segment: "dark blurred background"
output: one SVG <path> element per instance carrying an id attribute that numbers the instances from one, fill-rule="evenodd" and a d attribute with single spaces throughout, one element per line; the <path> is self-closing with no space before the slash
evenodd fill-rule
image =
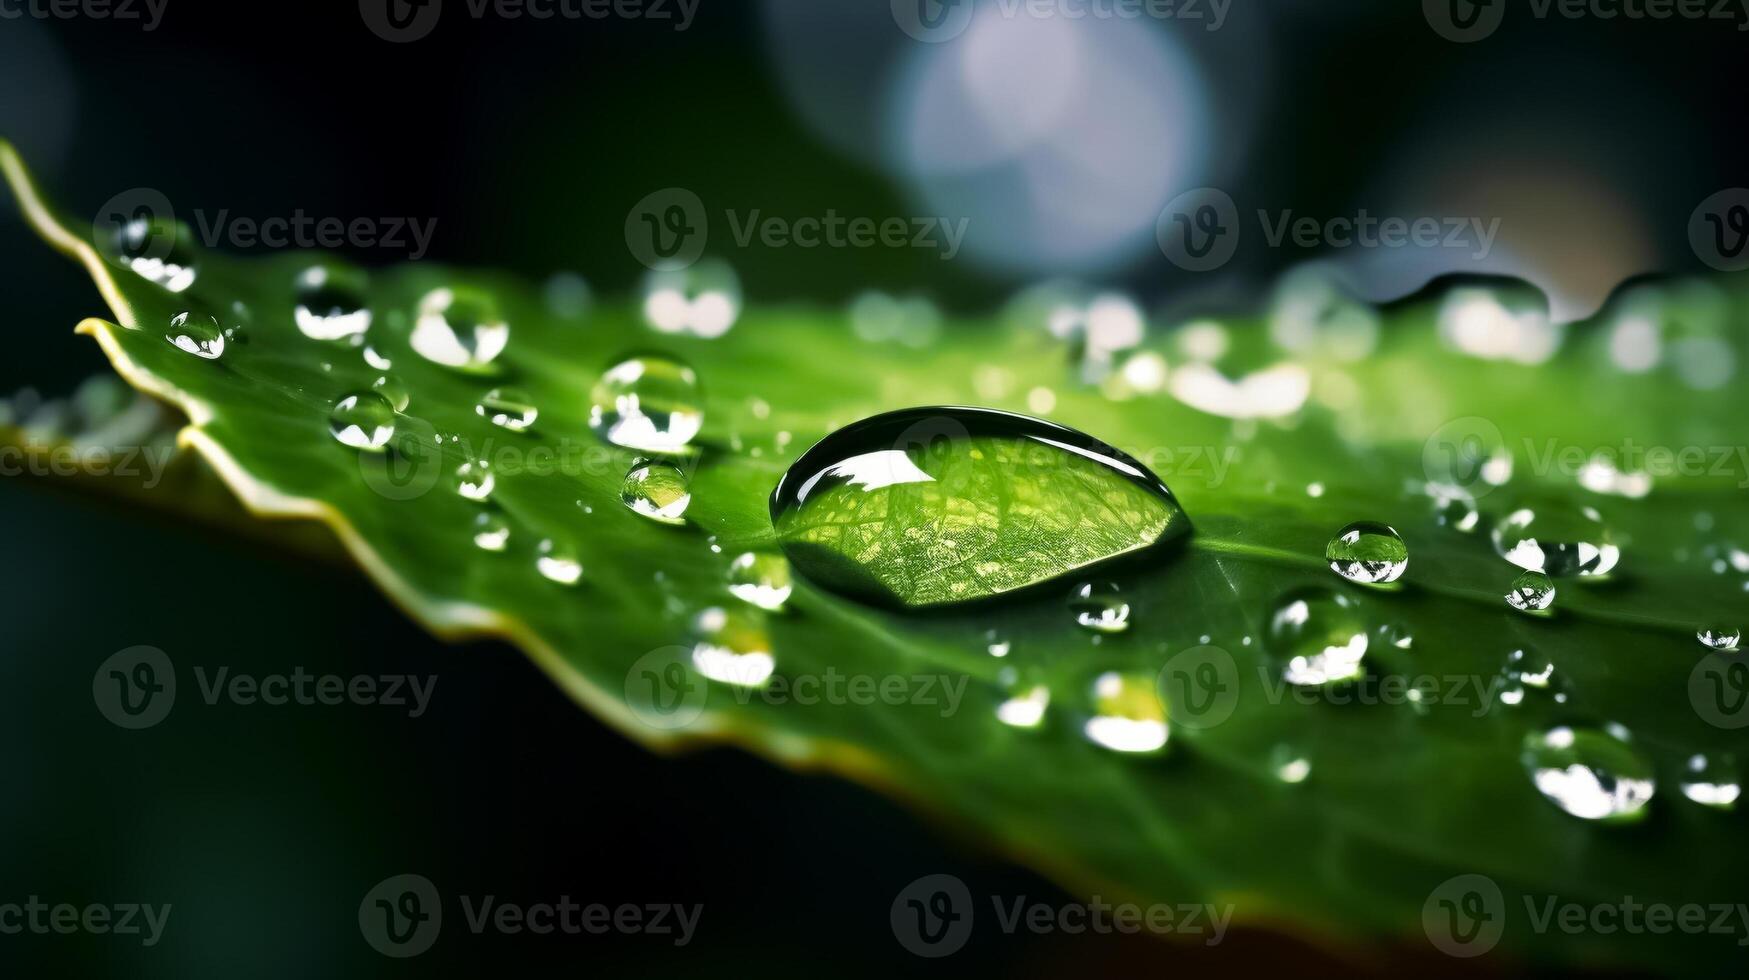
<path id="1" fill-rule="evenodd" d="M 1348 269 L 1377 298 L 1408 292 L 1439 271 L 1494 271 L 1532 278 L 1568 317 L 1593 310 L 1614 283 L 1639 271 L 1692 267 L 1687 221 L 1701 199 L 1744 180 L 1745 36 L 1734 21 L 1535 18 L 1515 3 L 1492 37 L 1458 45 L 1431 28 L 1420 4 L 1235 0 L 1223 20 L 1049 21 L 980 18 L 954 43 L 918 43 L 899 29 L 885 0 L 701 2 L 692 20 L 475 18 L 456 0 L 426 38 L 393 44 L 371 33 L 356 2 L 286 5 L 169 0 L 159 24 L 88 17 L 0 16 L 0 134 L 16 143 L 56 201 L 81 216 L 133 186 L 161 189 L 181 213 L 437 220 L 428 260 L 507 269 L 534 278 L 574 270 L 604 297 L 628 294 L 643 274 L 621 234 L 629 208 L 658 188 L 690 188 L 714 213 L 969 218 L 964 250 L 740 248 L 715 224 L 711 246 L 740 272 L 748 301 L 840 305 L 866 289 L 928 296 L 951 313 L 989 312 L 1025 284 L 1060 274 L 1127 290 L 1151 310 L 1202 294 L 1246 295 L 1314 252 L 1247 241 L 1218 277 L 1180 271 L 1154 245 L 1154 216 L 1183 190 L 1219 186 L 1246 212 L 1500 217 L 1500 242 L 1484 263 L 1406 251 Z M 477 973 L 515 964 L 663 975 L 701 969 L 873 976 L 926 968 L 1031 975 L 1207 965 L 1207 953 L 1128 942 L 982 939 L 943 965 L 913 959 L 892 940 L 886 908 L 902 885 L 927 872 L 955 872 L 983 893 L 1056 895 L 1044 881 L 999 863 L 869 792 L 722 751 L 671 760 L 652 756 L 594 723 L 511 649 L 443 646 L 422 636 L 353 572 L 258 554 L 246 544 L 115 513 L 16 478 L 0 481 L 5 541 L 0 713 L 7 763 L 0 804 L 0 901 L 174 902 L 167 940 L 145 953 L 117 938 L 0 936 L 0 958 L 30 975 L 267 976 Z M 684 951 L 644 938 L 454 938 L 408 963 L 381 959 L 359 939 L 356 901 L 384 876 L 421 872 L 445 889 L 536 900 L 705 902 L 703 933 Z M 250 670 L 437 674 L 435 706 L 416 721 L 384 709 L 206 707 L 191 696 L 164 725 L 139 734 L 112 727 L 92 707 L 91 673 L 110 653 L 141 643 L 166 649 L 185 673 L 198 664 Z M 83 272 L 34 240 L 7 199 L 0 212 L 9 357 L 0 360 L 0 388 L 65 392 L 104 363 L 71 325 L 104 310 Z M 1282 940 L 1245 937 L 1239 955 L 1316 974 L 1339 967 Z M 405 261 L 406 251 L 351 248 L 364 266 Z"/>

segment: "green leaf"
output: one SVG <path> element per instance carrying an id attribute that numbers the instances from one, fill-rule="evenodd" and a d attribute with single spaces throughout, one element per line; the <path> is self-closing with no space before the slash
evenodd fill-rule
<path id="1" fill-rule="evenodd" d="M 1378 349 L 1358 362 L 1316 348 L 1233 389 L 1220 379 L 1287 362 L 1256 317 L 1225 320 L 1226 355 L 1204 365 L 1208 326 L 1155 335 L 1148 351 L 1170 364 L 1176 398 L 1122 373 L 1092 385 L 1046 332 L 995 321 L 953 321 L 927 349 L 858 340 L 839 312 L 755 306 L 721 339 L 652 334 L 629 304 L 570 318 L 549 311 L 529 285 L 499 275 L 414 265 L 363 273 L 311 254 L 240 260 L 179 245 L 195 279 L 174 293 L 119 265 L 45 204 L 9 148 L 0 163 L 39 233 L 88 267 L 115 319 L 81 323 L 128 382 L 182 408 L 191 422 L 183 436 L 256 514 L 324 521 L 381 589 L 436 634 L 507 636 L 589 710 L 652 746 L 728 740 L 792 765 L 825 768 L 887 788 L 1085 891 L 1149 902 L 1230 904 L 1239 921 L 1280 926 L 1331 941 L 1382 939 L 1425 950 L 1460 876 L 1481 875 L 1500 889 L 1501 954 L 1579 964 L 1697 965 L 1732 961 L 1741 934 L 1629 933 L 1535 925 L 1546 903 L 1737 903 L 1749 874 L 1739 816 L 1691 804 L 1677 787 L 1685 759 L 1745 749 L 1720 700 L 1749 667 L 1697 644 L 1695 630 L 1745 615 L 1744 575 L 1731 564 L 1731 544 L 1749 539 L 1740 394 L 1692 390 L 1670 367 L 1629 375 L 1610 366 L 1610 326 L 1628 305 L 1650 303 L 1667 336 L 1746 363 L 1744 293 L 1732 280 L 1637 283 L 1541 365 L 1463 356 L 1438 339 L 1438 309 L 1453 293 L 1436 289 L 1385 310 Z M 1196 530 L 1184 542 L 1101 565 L 1130 606 L 1128 631 L 1095 637 L 1070 615 L 1068 583 L 924 613 L 867 606 L 800 578 L 784 611 L 766 615 L 727 592 L 731 560 L 777 547 L 767 499 L 799 452 L 843 426 L 892 409 L 960 403 L 1045 415 L 1126 451 L 1166 479 Z M 638 458 L 591 433 L 589 392 L 606 366 L 654 348 L 697 368 L 706 396 L 685 527 L 659 525 L 621 505 L 621 482 Z M 1634 826 L 1604 826 L 1564 813 L 1536 790 L 1521 761 L 1527 738 L 1560 723 L 1625 725 L 1656 773 L 1657 794 Z M 1552 616 L 1526 617 L 1502 600 L 1517 572 L 1487 542 L 1487 528 L 1531 492 L 1599 509 L 1623 552 L 1620 566 L 1603 581 L 1563 579 Z M 359 452 L 329 434 L 333 407 L 383 376 L 348 343 L 311 340 L 292 323 L 299 276 L 319 264 L 358 284 L 373 316 L 367 342 L 408 396 L 387 452 Z M 1364 681 L 1310 693 L 1282 686 L 1281 602 L 1312 588 L 1338 592 L 1372 633 Z M 489 369 L 462 372 L 424 359 L 409 344 L 420 304 L 442 288 L 488 298 L 511 338 Z M 1390 588 L 1365 588 L 1335 578 L 1321 557 L 1331 536 L 1356 519 L 1390 523 L 1409 544 L 1408 573 Z M 1435 506 L 1424 484 L 1478 442 L 1506 445 L 1518 466 L 1506 487 L 1480 483 L 1481 528 Z M 1690 459 L 1640 498 L 1595 494 L 1578 486 L 1573 466 L 1610 447 L 1659 451 L 1624 468 Z M 1492 690 L 1509 653 L 1523 647 L 1551 661 L 1572 696 L 1502 705 Z M 1166 715 L 1172 732 L 1163 754 L 1123 754 L 1088 736 L 1087 721 L 1100 713 L 1148 726 Z M 196 356 L 167 339 L 181 315 L 239 330 L 216 360 Z M 475 407 L 493 388 L 525 391 L 539 418 L 523 433 L 494 425 Z M 497 483 L 487 507 L 451 489 L 451 472 L 484 457 Z M 1041 688 L 1050 694 L 1039 726 L 1021 729 L 997 720 L 1005 701 Z M 1226 418 L 1186 404 L 1265 415 L 1300 383 L 1313 397 L 1281 418 Z M 509 530 L 501 551 L 474 544 L 483 510 Z M 557 554 L 583 568 L 575 586 L 540 570 Z M 1218 674 L 1214 709 L 1188 681 Z M 1419 705 L 1404 702 L 1408 683 L 1430 682 Z M 1170 709 L 1142 695 L 1160 676 Z"/>

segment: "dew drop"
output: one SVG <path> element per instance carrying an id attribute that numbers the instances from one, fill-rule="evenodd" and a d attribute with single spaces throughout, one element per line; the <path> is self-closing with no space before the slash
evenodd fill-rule
<path id="1" fill-rule="evenodd" d="M 1018 672 L 1009 667 L 1000 677 L 1006 687 L 1008 696 L 997 706 L 996 715 L 1000 722 L 1013 728 L 1032 729 L 1039 727 L 1043 722 L 1051 700 L 1050 690 L 1047 686 L 1037 683 L 1021 683 L 1018 679 Z"/>
<path id="2" fill-rule="evenodd" d="M 490 552 L 502 552 L 507 547 L 511 532 L 510 527 L 503 515 L 495 510 L 486 510 L 477 515 L 473 522 L 473 540 L 476 546 Z"/>
<path id="3" fill-rule="evenodd" d="M 505 387 L 492 389 L 484 395 L 475 407 L 476 414 L 495 425 L 513 432 L 525 432 L 538 418 L 539 410 L 530 397 L 520 389 Z"/>
<path id="4" fill-rule="evenodd" d="M 392 367 L 392 359 L 382 353 L 371 345 L 366 344 L 362 349 L 361 355 L 367 366 L 379 371 L 389 371 Z"/>
<path id="5" fill-rule="evenodd" d="M 918 408 L 876 416 L 837 430 L 804 453 L 786 472 L 771 496 L 770 513 L 781 544 L 797 571 L 833 590 L 883 604 L 916 607 L 973 601 L 1045 582 L 1187 534 L 1191 523 L 1163 483 L 1136 460 L 1075 430 L 1011 413 L 968 408 Z M 1107 620 L 1113 628 L 1128 618 L 1113 606 L 1109 615 L 1092 609 L 1092 622 Z M 1102 605 L 1105 595 L 1097 589 L 1087 597 Z"/>
<path id="6" fill-rule="evenodd" d="M 1480 523 L 1480 513 L 1472 496 L 1460 488 L 1446 484 L 1431 483 L 1426 486 L 1426 492 L 1430 501 L 1432 514 L 1439 525 L 1464 533 L 1471 533 Z"/>
<path id="7" fill-rule="evenodd" d="M 410 392 L 406 385 L 396 376 L 386 374 L 377 378 L 372 385 L 372 389 L 382 396 L 389 402 L 396 412 L 404 412 L 410 404 Z"/>
<path id="8" fill-rule="evenodd" d="M 1364 660 L 1369 644 L 1369 630 L 1357 604 L 1348 597 L 1321 587 L 1310 587 L 1287 594 L 1277 600 L 1270 617 L 1268 639 L 1271 650 L 1283 661 L 1283 678 L 1290 684 L 1309 687 L 1335 685 L 1356 679 L 1364 673 Z"/>
<path id="9" fill-rule="evenodd" d="M 1500 703 L 1509 707 L 1521 706 L 1530 697 L 1541 698 L 1556 704 L 1566 704 L 1570 697 L 1570 688 L 1564 676 L 1557 672 L 1552 662 L 1533 649 L 1521 648 L 1510 653 L 1501 671 L 1496 697 Z"/>
<path id="10" fill-rule="evenodd" d="M 488 462 L 481 460 L 468 460 L 460 464 L 452 473 L 452 486 L 459 495 L 468 500 L 476 502 L 486 502 L 495 488 L 495 476 Z"/>
<path id="11" fill-rule="evenodd" d="M 1095 744 L 1117 752 L 1143 754 L 1159 752 L 1168 743 L 1169 731 L 1166 708 L 1154 686 L 1152 675 L 1106 672 L 1094 679 L 1091 690 L 1091 711 L 1083 729 L 1085 736 Z"/>
<path id="12" fill-rule="evenodd" d="M 444 366 L 476 372 L 485 370 L 506 348 L 509 337 L 509 327 L 489 296 L 476 290 L 439 288 L 422 297 L 410 343 L 416 353 L 428 360 Z"/>
<path id="13" fill-rule="evenodd" d="M 1705 628 L 1697 631 L 1696 636 L 1700 643 L 1712 649 L 1727 651 L 1738 649 L 1741 641 L 1741 629 L 1733 627 L 1716 626 L 1711 628 Z"/>
<path id="14" fill-rule="evenodd" d="M 1684 764 L 1680 784 L 1681 792 L 1693 802 L 1716 809 L 1733 810 L 1740 793 L 1740 771 L 1735 758 L 1727 753 L 1706 754 L 1693 754 Z"/>
<path id="15" fill-rule="evenodd" d="M 1612 724 L 1601 728 L 1560 726 L 1528 735 L 1520 757 L 1537 790 L 1562 810 L 1581 819 L 1618 823 L 1632 822 L 1644 818 L 1646 805 L 1656 792 L 1652 766 L 1621 726 Z"/>
<path id="16" fill-rule="evenodd" d="M 383 450 L 395 433 L 395 410 L 386 398 L 374 391 L 367 391 L 347 395 L 337 402 L 330 415 L 329 423 L 330 431 L 334 438 L 343 444 L 356 449 L 375 452 Z"/>
<path id="17" fill-rule="evenodd" d="M 226 339 L 216 319 L 206 316 L 182 312 L 172 318 L 166 339 L 177 348 L 201 358 L 211 360 L 219 358 L 225 349 Z"/>
<path id="18" fill-rule="evenodd" d="M 1606 575 L 1619 561 L 1619 550 L 1598 512 L 1591 507 L 1548 501 L 1521 506 L 1500 520 L 1491 533 L 1495 549 L 1502 557 L 1524 569 L 1543 572 L 1555 578 L 1579 576 L 1592 577 Z"/>
<path id="19" fill-rule="evenodd" d="M 729 609 L 712 607 L 695 616 L 693 625 L 698 638 L 693 650 L 692 659 L 695 668 L 708 679 L 742 688 L 758 688 L 765 684 L 774 670 L 775 662 L 763 614 L 752 608 Z"/>
<path id="20" fill-rule="evenodd" d="M 537 570 L 544 578 L 562 585 L 574 585 L 581 579 L 584 570 L 574 547 L 563 541 L 549 538 L 541 540 L 537 548 Z"/>
<path id="21" fill-rule="evenodd" d="M 620 490 L 622 503 L 637 514 L 661 523 L 679 525 L 684 523 L 684 515 L 691 501 L 691 495 L 686 476 L 679 468 L 665 462 L 645 462 L 635 466 L 627 475 Z"/>
<path id="22" fill-rule="evenodd" d="M 1506 602 L 1515 609 L 1527 612 L 1538 612 L 1546 610 L 1552 606 L 1556 597 L 1556 585 L 1549 576 L 1539 571 L 1524 571 L 1514 579 L 1509 590 L 1505 595 Z"/>
<path id="23" fill-rule="evenodd" d="M 1378 522 L 1362 521 L 1349 524 L 1327 544 L 1326 558 L 1331 569 L 1346 580 L 1366 584 L 1387 583 L 1397 581 L 1406 569 L 1408 561 L 1407 547 L 1400 535 L 1390 526 Z"/>
<path id="24" fill-rule="evenodd" d="M 186 243 L 189 239 L 188 230 L 173 222 L 141 213 L 122 224 L 117 230 L 112 245 L 117 261 L 141 277 L 174 293 L 182 293 L 193 285 L 198 275 L 192 251 Z"/>
<path id="25" fill-rule="evenodd" d="M 736 557 L 730 564 L 728 590 L 734 596 L 757 607 L 770 611 L 781 610 L 790 596 L 793 588 L 789 563 L 782 555 L 762 552 L 746 552 Z"/>
<path id="26" fill-rule="evenodd" d="M 372 315 L 363 298 L 362 276 L 322 266 L 313 266 L 299 274 L 294 284 L 295 307 L 293 313 L 294 322 L 301 333 L 308 338 L 324 341 L 346 340 L 363 336 L 371 324 Z"/>
<path id="27" fill-rule="evenodd" d="M 986 651 L 992 656 L 998 658 L 1005 658 L 1012 650 L 1012 642 L 1007 636 L 993 628 L 986 631 L 984 638 Z"/>
<path id="28" fill-rule="evenodd" d="M 703 421 L 702 393 L 698 378 L 692 367 L 658 354 L 631 357 L 606 370 L 591 390 L 590 428 L 613 444 L 645 452 L 676 453 L 684 449 L 700 431 Z"/>
<path id="29" fill-rule="evenodd" d="M 727 263 L 717 259 L 707 259 L 682 269 L 652 271 L 645 280 L 642 310 L 646 320 L 656 331 L 672 334 L 687 333 L 706 338 L 720 337 L 733 327 L 741 312 L 742 296 L 739 278 Z"/>
<path id="30" fill-rule="evenodd" d="M 1310 760 L 1302 753 L 1287 745 L 1279 745 L 1272 749 L 1270 767 L 1275 777 L 1281 782 L 1292 785 L 1303 783 L 1311 775 L 1312 767 Z"/>
<path id="31" fill-rule="evenodd" d="M 1068 603 L 1078 625 L 1095 633 L 1110 634 L 1123 632 L 1128 628 L 1131 608 L 1118 586 L 1110 582 L 1086 582 L 1077 586 L 1072 593 Z"/>

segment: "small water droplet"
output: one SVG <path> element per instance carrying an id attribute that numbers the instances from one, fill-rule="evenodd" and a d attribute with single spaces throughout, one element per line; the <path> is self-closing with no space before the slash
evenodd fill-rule
<path id="1" fill-rule="evenodd" d="M 1733 810 L 1740 793 L 1740 772 L 1735 757 L 1727 753 L 1702 753 L 1692 755 L 1684 764 L 1680 784 L 1681 790 L 1686 797 L 1695 803 L 1721 810 Z"/>
<path id="2" fill-rule="evenodd" d="M 1428 483 L 1426 489 L 1435 521 L 1440 525 L 1464 533 L 1471 533 L 1480 523 L 1480 513 L 1472 496 L 1458 487 L 1436 483 Z"/>
<path id="3" fill-rule="evenodd" d="M 209 360 L 220 358 L 226 346 L 226 339 L 216 319 L 209 316 L 181 312 L 172 318 L 166 338 L 171 344 L 188 353 Z"/>
<path id="4" fill-rule="evenodd" d="M 1591 577 L 1606 575 L 1619 561 L 1619 550 L 1598 512 L 1591 507 L 1548 501 L 1521 506 L 1506 515 L 1495 527 L 1492 536 L 1495 549 L 1502 557 L 1524 569 L 1543 572 L 1555 578 L 1578 576 Z"/>
<path id="5" fill-rule="evenodd" d="M 404 412 L 410 404 L 410 391 L 400 379 L 393 375 L 382 375 L 373 382 L 372 388 L 386 399 L 397 412 Z"/>
<path id="6" fill-rule="evenodd" d="M 1278 745 L 1272 750 L 1270 766 L 1273 773 L 1278 780 L 1286 784 L 1295 785 L 1302 783 L 1308 778 L 1312 770 L 1311 762 L 1306 756 L 1287 745 Z"/>
<path id="7" fill-rule="evenodd" d="M 1378 522 L 1362 521 L 1349 524 L 1327 545 L 1326 558 L 1332 570 L 1347 580 L 1364 584 L 1387 583 L 1397 581 L 1406 570 L 1409 556 L 1406 545 L 1400 535 L 1390 526 Z"/>
<path id="8" fill-rule="evenodd" d="M 488 420 L 495 425 L 513 432 L 525 432 L 538 418 L 539 410 L 530 397 L 520 389 L 506 387 L 492 389 L 486 393 L 475 407 L 476 414 Z"/>
<path id="9" fill-rule="evenodd" d="M 367 366 L 379 371 L 389 371 L 392 367 L 392 359 L 382 353 L 371 345 L 367 345 L 362 348 L 361 355 Z"/>
<path id="10" fill-rule="evenodd" d="M 628 358 L 606 370 L 591 390 L 590 427 L 611 443 L 644 452 L 675 453 L 684 449 L 700 431 L 703 421 L 702 393 L 698 378 L 692 368 L 678 361 L 656 354 Z"/>
<path id="11" fill-rule="evenodd" d="M 372 313 L 365 304 L 362 275 L 314 265 L 299 274 L 294 284 L 294 322 L 302 335 L 315 340 L 332 341 L 363 337 L 372 322 Z"/>
<path id="12" fill-rule="evenodd" d="M 1117 752 L 1142 754 L 1158 752 L 1164 748 L 1169 738 L 1167 711 L 1156 689 L 1153 675 L 1106 672 L 1096 678 L 1091 687 L 1091 713 L 1082 730 L 1088 739 L 1098 745 Z"/>
<path id="13" fill-rule="evenodd" d="M 473 522 L 473 542 L 481 549 L 492 552 L 502 552 L 507 547 L 511 532 L 510 526 L 502 514 L 495 510 L 486 510 L 477 515 Z"/>
<path id="14" fill-rule="evenodd" d="M 993 657 L 1000 658 L 1007 657 L 1012 650 L 1012 641 L 1005 635 L 993 628 L 986 631 L 984 638 L 987 652 Z"/>
<path id="15" fill-rule="evenodd" d="M 1051 700 L 1050 690 L 1047 686 L 1037 683 L 1020 683 L 1018 672 L 1011 668 L 1004 671 L 1000 679 L 1007 690 L 1008 697 L 997 706 L 996 715 L 1000 722 L 1013 728 L 1030 729 L 1039 727 L 1043 722 Z"/>
<path id="16" fill-rule="evenodd" d="M 734 325 L 741 311 L 742 297 L 739 279 L 731 266 L 719 259 L 707 259 L 682 269 L 652 271 L 645 280 L 642 310 L 647 321 L 654 329 L 664 333 L 687 333 L 706 338 L 721 337 Z"/>
<path id="17" fill-rule="evenodd" d="M 730 609 L 711 607 L 694 618 L 694 628 L 698 637 L 692 656 L 694 667 L 708 679 L 738 687 L 755 688 L 763 686 L 772 674 L 775 662 L 763 614 L 756 609 L 745 607 Z"/>
<path id="18" fill-rule="evenodd" d="M 1741 641 L 1741 629 L 1734 627 L 1716 626 L 1699 630 L 1696 634 L 1698 640 L 1704 645 L 1715 650 L 1737 650 Z"/>
<path id="19" fill-rule="evenodd" d="M 346 395 L 337 402 L 330 415 L 329 424 L 331 433 L 336 440 L 352 448 L 368 451 L 381 451 L 393 436 L 395 429 L 395 410 L 388 400 L 373 390 Z"/>
<path id="20" fill-rule="evenodd" d="M 1109 634 L 1123 632 L 1128 628 L 1131 608 L 1117 584 L 1109 582 L 1086 582 L 1077 586 L 1072 593 L 1069 604 L 1077 624 L 1086 629 L 1099 633 Z"/>
<path id="21" fill-rule="evenodd" d="M 1566 704 L 1570 697 L 1570 688 L 1564 676 L 1558 672 L 1550 660 L 1531 648 L 1522 648 L 1510 652 L 1500 674 L 1496 697 L 1500 703 L 1509 707 L 1517 707 L 1533 696 L 1544 698 L 1556 704 Z"/>
<path id="22" fill-rule="evenodd" d="M 657 522 L 675 525 L 684 524 L 684 515 L 692 499 L 686 476 L 678 467 L 662 462 L 645 462 L 633 468 L 627 475 L 621 488 L 621 501 L 632 511 Z"/>
<path id="23" fill-rule="evenodd" d="M 757 607 L 771 611 L 780 610 L 790 597 L 793 588 L 789 563 L 782 555 L 762 552 L 746 552 L 736 557 L 730 565 L 728 590 L 734 596 Z"/>
<path id="24" fill-rule="evenodd" d="M 146 280 L 158 284 L 173 293 L 183 293 L 195 283 L 197 274 L 192 248 L 187 243 L 193 238 L 187 229 L 171 221 L 141 212 L 118 227 L 111 245 L 118 262 Z"/>
<path id="25" fill-rule="evenodd" d="M 477 290 L 439 288 L 422 297 L 410 343 L 416 353 L 436 364 L 469 371 L 483 371 L 500 355 L 507 345 L 510 331 L 495 302 L 486 294 Z"/>
<path id="26" fill-rule="evenodd" d="M 452 486 L 460 496 L 470 501 L 484 502 L 489 499 L 496 485 L 495 476 L 488 462 L 481 460 L 468 460 L 460 464 L 452 474 Z"/>
<path id="27" fill-rule="evenodd" d="M 1283 677 L 1289 683 L 1298 686 L 1323 686 L 1340 684 L 1360 677 L 1364 672 L 1364 659 L 1369 646 L 1369 630 L 1357 604 L 1347 596 L 1321 587 L 1309 587 L 1292 592 L 1278 599 L 1270 616 L 1268 639 L 1270 647 L 1283 662 Z"/>
<path id="28" fill-rule="evenodd" d="M 1521 759 L 1536 788 L 1563 811 L 1583 819 L 1616 823 L 1636 821 L 1644 817 L 1644 808 L 1656 792 L 1652 766 L 1621 726 L 1612 724 L 1601 728 L 1561 726 L 1527 736 Z"/>
<path id="29" fill-rule="evenodd" d="M 574 547 L 564 541 L 550 538 L 540 541 L 537 550 L 537 570 L 544 578 L 562 585 L 574 585 L 581 579 L 584 570 Z"/>
<path id="30" fill-rule="evenodd" d="M 1547 575 L 1539 571 L 1524 571 L 1514 579 L 1509 590 L 1505 595 L 1505 601 L 1515 609 L 1528 612 L 1537 612 L 1547 610 L 1555 601 L 1557 590 L 1554 581 Z"/>

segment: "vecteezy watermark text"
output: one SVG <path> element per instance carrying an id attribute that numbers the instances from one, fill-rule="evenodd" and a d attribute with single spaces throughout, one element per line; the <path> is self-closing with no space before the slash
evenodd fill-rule
<path id="1" fill-rule="evenodd" d="M 22 902 L 0 903 L 0 935 L 69 935 L 82 934 L 139 937 L 141 945 L 149 948 L 159 944 L 172 909 L 171 904 L 119 903 L 50 903 L 33 894 Z"/>
<path id="2" fill-rule="evenodd" d="M 1659 935 L 1679 934 L 1720 936 L 1738 947 L 1749 946 L 1749 905 L 1742 903 L 1688 903 L 1644 902 L 1628 894 L 1610 902 L 1577 902 L 1553 895 L 1522 895 L 1523 921 L 1514 924 L 1512 910 L 1497 882 L 1483 874 L 1465 874 L 1446 880 L 1430 893 L 1423 906 L 1423 928 L 1430 942 L 1445 954 L 1462 958 L 1481 956 L 1496 947 L 1510 928 L 1525 929 L 1534 934 Z"/>
<path id="3" fill-rule="evenodd" d="M 466 0 L 461 6 L 466 16 L 475 21 L 490 19 L 509 21 L 529 20 L 542 23 L 615 20 L 644 21 L 665 25 L 677 33 L 687 31 L 692 25 L 701 0 Z M 444 0 L 359 0 L 360 15 L 366 26 L 381 39 L 395 43 L 408 43 L 427 37 L 436 27 L 445 8 Z"/>
<path id="4" fill-rule="evenodd" d="M 142 32 L 152 32 L 161 24 L 169 0 L 0 0 L 0 21 L 28 19 L 49 20 L 71 20 L 86 19 L 140 24 Z"/>
<path id="5" fill-rule="evenodd" d="M 945 262 L 958 256 L 971 219 L 940 216 L 846 216 L 831 208 L 818 215 L 778 216 L 754 208 L 722 211 L 735 247 L 744 249 L 757 244 L 766 248 L 833 249 L 908 248 L 934 252 Z M 701 257 L 710 238 L 709 212 L 697 194 L 685 188 L 666 188 L 648 194 L 629 210 L 624 226 L 625 241 L 633 257 L 650 269 L 677 269 L 691 265 Z"/>
<path id="6" fill-rule="evenodd" d="M 1226 22 L 1233 0 L 991 0 L 983 8 L 1004 19 L 1112 20 L 1129 21 L 1146 19 L 1200 25 L 1208 32 L 1219 31 Z M 890 0 L 891 13 L 896 24 L 905 34 L 916 40 L 931 43 L 951 41 L 963 34 L 972 21 L 978 6 L 978 0 Z"/>
<path id="7" fill-rule="evenodd" d="M 99 211 L 93 228 L 95 240 L 102 243 L 128 242 L 130 254 L 166 259 L 178 244 L 197 244 L 208 249 L 335 249 L 344 248 L 382 250 L 416 261 L 426 256 L 436 232 L 438 219 L 401 216 L 347 218 L 311 215 L 300 208 L 285 216 L 252 217 L 236 215 L 228 208 L 211 211 L 195 208 L 193 226 L 179 225 L 177 210 L 160 190 L 141 187 L 115 194 Z M 194 241 L 178 243 L 185 227 Z"/>
<path id="8" fill-rule="evenodd" d="M 1234 906 L 1199 903 L 1151 903 L 1109 902 L 1096 895 L 1085 902 L 1052 903 L 1031 899 L 1024 895 L 990 895 L 989 900 L 995 926 L 1003 934 L 1128 934 L 1149 933 L 1197 938 L 1210 947 L 1222 943 L 1234 914 Z M 905 949 L 923 958 L 940 958 L 957 952 L 969 939 L 977 919 L 977 904 L 964 882 L 954 875 L 938 874 L 919 877 L 900 891 L 890 907 L 889 921 L 895 937 Z"/>

